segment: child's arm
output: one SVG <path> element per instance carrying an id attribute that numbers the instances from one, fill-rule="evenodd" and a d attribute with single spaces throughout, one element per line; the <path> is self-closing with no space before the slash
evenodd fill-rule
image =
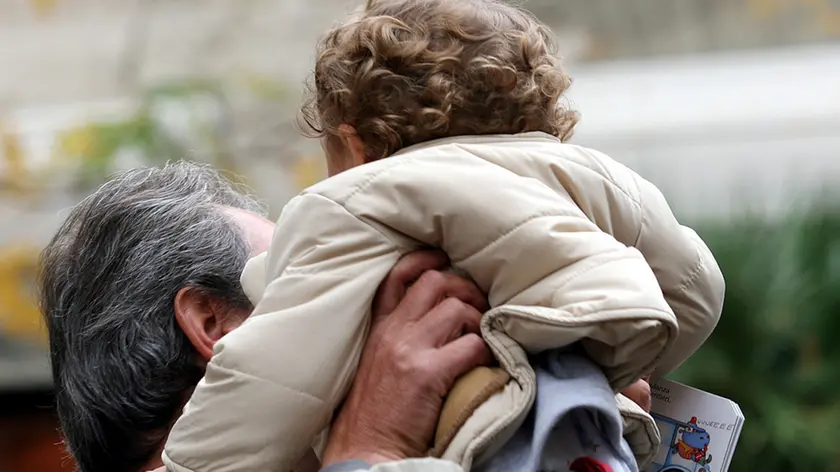
<path id="1" fill-rule="evenodd" d="M 724 295 L 724 278 L 710 250 L 694 231 L 678 222 L 663 195 L 656 187 L 622 164 L 597 151 L 574 145 L 560 145 L 543 152 L 532 152 L 508 155 L 503 152 L 493 158 L 497 163 L 522 175 L 535 178 L 558 193 L 569 193 L 583 212 L 603 230 L 611 234 L 619 241 L 640 251 L 652 268 L 666 299 L 676 316 L 681 331 L 673 349 L 661 361 L 654 373 L 658 377 L 674 370 L 699 348 L 715 327 L 721 314 Z M 535 151 L 544 151 L 540 146 Z"/>
<path id="2" fill-rule="evenodd" d="M 367 334 L 369 315 L 376 287 L 400 257 L 399 249 L 385 237 L 332 201 L 314 193 L 294 198 L 284 209 L 262 268 L 250 263 L 247 271 L 264 270 L 263 276 L 248 273 L 246 284 L 264 283 L 263 287 L 247 287 L 248 295 L 261 294 L 252 316 L 242 325 L 217 342 L 204 378 L 198 385 L 167 439 L 163 459 L 170 472 L 231 472 L 236 471 L 287 472 L 312 445 L 316 435 L 327 426 L 335 409 L 349 387 Z"/>
<path id="3" fill-rule="evenodd" d="M 605 371 L 614 389 L 622 389 L 655 365 L 676 337 L 676 322 L 647 263 L 637 250 L 621 244 L 586 218 L 568 195 L 561 195 L 531 180 L 456 151 L 451 155 L 424 155 L 417 159 L 392 158 L 358 168 L 363 178 L 348 172 L 319 184 L 309 193 L 293 199 L 281 216 L 266 266 L 268 284 L 252 318 L 217 344 L 205 377 L 198 386 L 168 439 L 163 460 L 173 472 L 201 471 L 286 470 L 309 447 L 314 437 L 327 423 L 350 384 L 366 334 L 372 298 L 377 286 L 402 253 L 422 244 L 444 248 L 454 265 L 466 271 L 489 296 L 492 306 L 511 304 L 526 307 L 532 314 L 511 316 L 505 326 L 495 326 L 531 352 L 560 347 L 582 340 L 590 355 Z"/>
<path id="4" fill-rule="evenodd" d="M 635 245 L 645 257 L 656 275 L 666 299 L 677 317 L 680 333 L 672 350 L 664 358 L 654 373 L 658 378 L 676 369 L 702 345 L 716 326 L 722 312 L 725 288 L 723 275 L 714 257 L 708 247 L 692 229 L 678 223 L 663 195 L 654 185 L 633 173 L 639 189 L 640 218 L 638 238 Z"/>
<path id="5" fill-rule="evenodd" d="M 487 295 L 492 307 L 516 305 L 530 313 L 505 314 L 492 329 L 502 331 L 530 353 L 560 347 L 581 340 L 593 360 L 604 368 L 613 388 L 624 388 L 638 379 L 632 377 L 654 368 L 677 334 L 672 311 L 665 301 L 654 274 L 639 251 L 620 242 L 593 223 L 570 196 L 478 158 L 454 144 L 397 158 L 403 165 L 391 164 L 386 171 L 365 181 L 364 190 L 354 191 L 344 204 L 349 211 L 389 232 L 444 249 L 454 266 L 467 272 Z M 530 316 L 539 321 L 532 323 L 526 320 Z"/>

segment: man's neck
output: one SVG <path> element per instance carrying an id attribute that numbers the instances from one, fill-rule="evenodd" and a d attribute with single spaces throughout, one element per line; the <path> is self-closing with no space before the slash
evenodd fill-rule
<path id="1" fill-rule="evenodd" d="M 162 461 L 161 456 L 163 452 L 163 444 L 154 454 L 153 459 L 148 462 L 139 472 L 167 472 Z"/>

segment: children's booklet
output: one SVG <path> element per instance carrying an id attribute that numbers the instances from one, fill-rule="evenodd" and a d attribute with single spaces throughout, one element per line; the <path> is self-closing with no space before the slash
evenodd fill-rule
<path id="1" fill-rule="evenodd" d="M 642 472 L 727 472 L 745 419 L 740 407 L 731 400 L 671 381 L 660 380 L 651 384 L 652 398 L 651 413 L 657 424 L 660 431 L 662 443 L 658 452 L 651 465 Z"/>

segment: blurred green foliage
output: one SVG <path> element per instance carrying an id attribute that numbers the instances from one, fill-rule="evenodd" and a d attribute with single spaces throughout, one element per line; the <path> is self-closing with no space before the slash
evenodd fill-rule
<path id="1" fill-rule="evenodd" d="M 677 380 L 732 399 L 742 407 L 746 421 L 730 472 L 827 472 L 840 470 L 840 299 L 840 209 L 832 208 L 777 222 L 755 219 L 706 227 L 701 233 L 716 255 L 727 281 L 725 308 L 720 324 L 707 343 L 675 376 Z"/>
<path id="2" fill-rule="evenodd" d="M 73 167 L 75 185 L 86 191 L 96 188 L 118 169 L 120 155 L 131 154 L 136 160 L 135 165 L 158 165 L 168 161 L 186 158 L 205 161 L 232 171 L 234 163 L 225 143 L 227 100 L 220 87 L 211 81 L 195 79 L 165 83 L 145 90 L 139 95 L 136 109 L 125 118 L 90 122 L 66 132 L 58 141 L 58 154 L 77 163 Z M 175 108 L 189 120 L 187 124 L 195 135 L 190 137 L 180 136 L 172 132 L 169 124 L 162 120 Z M 208 110 L 195 107 L 197 99 L 212 102 L 222 112 L 218 120 L 206 122 L 203 116 Z M 204 150 L 204 155 L 196 156 L 196 147 Z"/>

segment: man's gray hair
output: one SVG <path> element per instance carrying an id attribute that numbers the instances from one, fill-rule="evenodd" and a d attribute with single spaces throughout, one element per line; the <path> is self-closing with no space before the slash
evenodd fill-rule
<path id="1" fill-rule="evenodd" d="M 261 205 L 208 166 L 180 161 L 159 168 L 132 170 L 117 176 L 76 206 L 42 254 L 40 278 L 40 302 L 48 326 L 57 407 L 67 447 L 83 472 L 137 472 L 158 450 L 191 391 L 203 374 L 196 352 L 175 320 L 173 304 L 177 291 L 191 286 L 229 304 L 229 308 L 252 308 L 240 285 L 239 276 L 251 252 L 242 231 L 223 210 L 225 206 L 263 213 Z"/>

